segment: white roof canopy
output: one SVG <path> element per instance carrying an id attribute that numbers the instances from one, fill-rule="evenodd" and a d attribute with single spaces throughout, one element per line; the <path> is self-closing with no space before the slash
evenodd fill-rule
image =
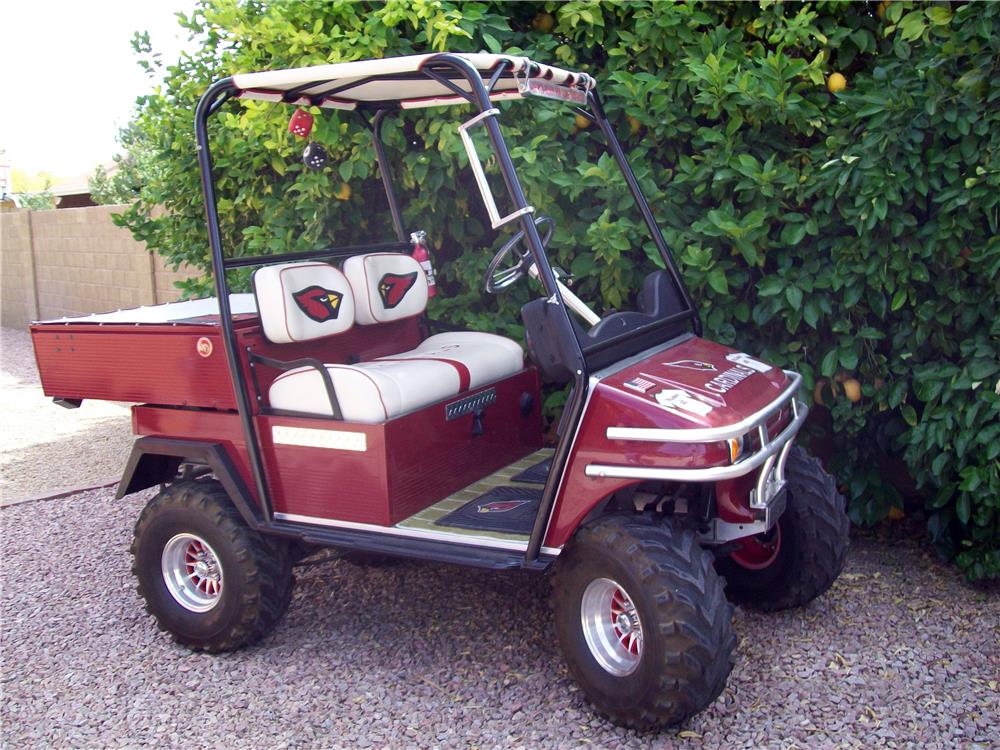
<path id="1" fill-rule="evenodd" d="M 240 91 L 239 97 L 300 105 L 352 110 L 358 107 L 392 107 L 413 108 L 468 103 L 465 99 L 442 82 L 427 76 L 423 71 L 425 64 L 437 55 L 419 55 L 331 64 L 301 68 L 234 75 L 233 82 Z M 502 62 L 508 64 L 490 92 L 490 98 L 495 101 L 522 97 L 527 94 L 582 102 L 595 81 L 588 75 L 538 63 L 526 57 L 478 53 L 454 55 L 470 62 L 487 84 Z M 454 71 L 434 65 L 436 72 L 464 92 L 472 91 L 468 81 Z"/>

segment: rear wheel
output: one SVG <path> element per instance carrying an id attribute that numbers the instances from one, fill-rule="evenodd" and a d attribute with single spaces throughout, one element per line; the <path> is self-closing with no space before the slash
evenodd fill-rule
<path id="1" fill-rule="evenodd" d="M 231 651 L 256 641 L 272 630 L 288 608 L 292 592 L 291 557 L 286 543 L 265 537 L 247 527 L 218 481 L 180 481 L 168 487 L 149 502 L 136 524 L 132 546 L 133 572 L 138 582 L 138 591 L 160 628 L 170 633 L 177 642 L 196 650 L 214 652 Z"/>
<path id="2" fill-rule="evenodd" d="M 723 595 L 723 585 L 712 565 L 712 555 L 699 546 L 694 531 L 666 523 L 656 524 L 627 516 L 610 516 L 580 529 L 559 559 L 553 578 L 556 633 L 567 665 L 589 701 L 616 724 L 642 729 L 676 723 L 704 709 L 721 693 L 732 665 L 731 656 L 735 641 L 731 629 L 731 608 Z"/>
<path id="3" fill-rule="evenodd" d="M 845 510 L 845 499 L 838 493 L 833 478 L 825 472 L 818 460 L 796 446 L 790 450 L 786 467 L 787 485 L 787 506 L 775 528 L 766 534 L 741 540 L 741 546 L 717 564 L 727 583 L 727 594 L 730 599 L 760 610 L 773 611 L 804 605 L 827 591 L 842 571 L 848 547 L 849 522 Z"/>

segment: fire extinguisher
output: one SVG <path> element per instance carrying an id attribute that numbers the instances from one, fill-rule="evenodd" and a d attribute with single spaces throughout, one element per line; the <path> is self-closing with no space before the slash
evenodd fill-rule
<path id="1" fill-rule="evenodd" d="M 422 231 L 411 232 L 410 240 L 413 246 L 412 257 L 417 260 L 426 275 L 428 287 L 428 297 L 434 297 L 436 294 L 436 286 L 435 275 L 430 254 L 426 245 L 426 232 Z"/>

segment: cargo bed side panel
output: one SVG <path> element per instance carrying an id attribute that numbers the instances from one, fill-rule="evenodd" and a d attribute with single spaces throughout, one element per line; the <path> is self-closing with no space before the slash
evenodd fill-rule
<path id="1" fill-rule="evenodd" d="M 235 402 L 219 329 L 213 326 L 183 325 L 160 325 L 36 324 L 30 328 L 43 390 L 48 396 L 71 399 L 95 399 L 204 407 L 218 409 L 235 409 Z"/>

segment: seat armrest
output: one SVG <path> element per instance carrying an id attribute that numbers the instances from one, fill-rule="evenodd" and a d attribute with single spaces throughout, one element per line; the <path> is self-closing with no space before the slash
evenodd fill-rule
<path id="1" fill-rule="evenodd" d="M 339 420 L 343 418 L 331 376 L 324 363 L 317 359 L 309 357 L 286 361 L 275 359 L 251 352 L 249 356 L 252 371 L 256 362 L 278 370 L 287 371 L 304 367 L 311 367 L 318 371 L 322 379 L 331 407 L 333 418 Z M 254 372 L 254 383 L 260 397 L 260 390 L 258 385 L 255 370 Z"/>

